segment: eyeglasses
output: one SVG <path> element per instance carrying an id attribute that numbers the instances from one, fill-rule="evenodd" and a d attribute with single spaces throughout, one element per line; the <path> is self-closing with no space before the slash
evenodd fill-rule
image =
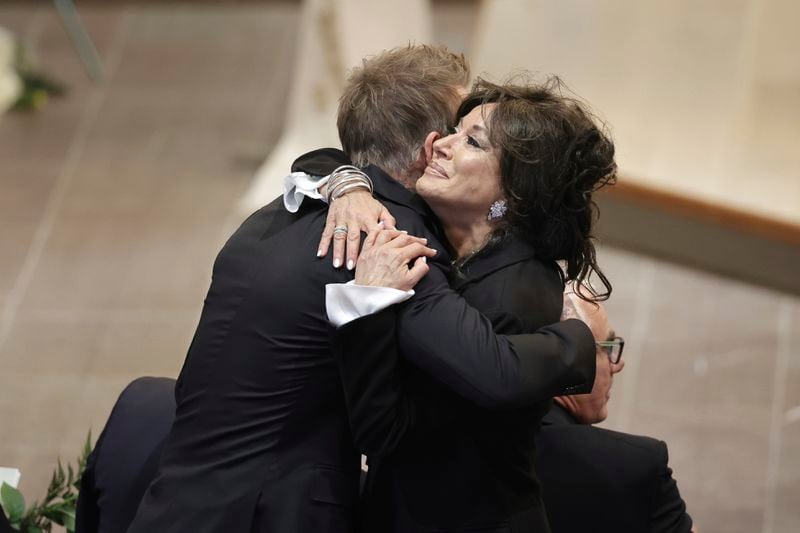
<path id="1" fill-rule="evenodd" d="M 615 337 L 611 340 L 605 341 L 599 341 L 595 343 L 597 346 L 601 347 L 606 354 L 612 364 L 616 364 L 620 362 L 624 347 L 624 339 L 621 337 Z"/>

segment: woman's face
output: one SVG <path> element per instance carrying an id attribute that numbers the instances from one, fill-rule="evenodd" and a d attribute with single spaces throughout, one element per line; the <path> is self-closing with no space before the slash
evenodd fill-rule
<path id="1" fill-rule="evenodd" d="M 449 218 L 455 214 L 460 218 L 468 218 L 479 217 L 485 221 L 491 204 L 501 198 L 501 182 L 499 166 L 499 150 L 490 144 L 486 121 L 496 104 L 487 104 L 477 107 L 461 119 L 454 133 L 442 138 L 429 136 L 426 146 L 428 157 L 428 164 L 423 174 L 416 183 L 416 192 L 421 195 L 441 218 Z"/>

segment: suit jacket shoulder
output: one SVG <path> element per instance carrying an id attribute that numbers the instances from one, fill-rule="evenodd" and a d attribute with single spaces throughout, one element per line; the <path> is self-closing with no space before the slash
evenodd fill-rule
<path id="1" fill-rule="evenodd" d="M 554 533 L 580 530 L 641 532 L 688 532 L 691 528 L 691 522 L 668 464 L 667 445 L 661 440 L 589 426 L 574 424 L 544 425 L 537 439 L 536 467 L 542 483 L 545 505 Z"/>

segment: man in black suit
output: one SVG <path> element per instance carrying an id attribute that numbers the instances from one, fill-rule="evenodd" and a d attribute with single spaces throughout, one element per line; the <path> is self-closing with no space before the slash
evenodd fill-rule
<path id="1" fill-rule="evenodd" d="M 551 411 L 544 417 L 542 427 L 536 442 L 536 470 L 542 483 L 545 506 L 553 533 L 570 533 L 579 531 L 640 533 L 687 533 L 694 530 L 668 463 L 667 447 L 664 441 L 598 428 L 591 425 L 605 420 L 608 414 L 607 407 L 614 375 L 623 369 L 622 350 L 624 343 L 609 326 L 607 314 L 601 304 L 588 303 L 568 291 L 564 299 L 572 302 L 577 315 L 589 325 L 598 344 L 595 382 L 591 394 L 556 397 Z"/>
<path id="2" fill-rule="evenodd" d="M 338 270 L 316 256 L 318 239 L 325 225 L 326 207 L 322 202 L 305 202 L 295 214 L 286 212 L 280 198 L 249 217 L 223 247 L 214 265 L 212 282 L 199 324 L 176 387 L 176 418 L 163 450 L 158 474 L 147 490 L 129 532 L 344 532 L 354 531 L 360 457 L 353 443 L 336 363 L 332 356 L 324 298 L 326 284 L 352 280 L 350 270 Z M 578 320 L 563 321 L 526 336 L 504 337 L 495 335 L 490 322 L 449 288 L 447 280 L 449 265 L 429 210 L 403 184 L 411 185 L 425 167 L 422 146 L 426 133 L 447 127 L 469 73 L 463 59 L 440 48 L 419 46 L 394 50 L 367 60 L 349 79 L 353 105 L 340 110 L 340 132 L 357 127 L 347 119 L 360 115 L 358 135 L 342 145 L 357 164 L 376 163 L 366 169 L 374 183 L 374 194 L 392 211 L 399 227 L 422 237 L 439 252 L 402 315 L 398 339 L 404 356 L 461 396 L 488 408 L 540 401 L 543 391 L 591 384 L 594 373 L 593 341 L 588 327 Z M 400 260 L 406 263 L 433 252 L 411 236 L 401 236 Z M 302 159 L 294 168 L 312 173 L 329 152 L 321 151 Z M 429 268 L 417 260 L 409 271 L 409 287 Z M 550 379 L 543 384 L 541 362 L 547 360 Z M 374 91 L 375 80 L 383 84 L 383 91 Z"/>

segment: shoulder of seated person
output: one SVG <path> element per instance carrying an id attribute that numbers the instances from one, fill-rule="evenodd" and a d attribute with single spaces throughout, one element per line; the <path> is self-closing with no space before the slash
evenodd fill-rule
<path id="1" fill-rule="evenodd" d="M 631 473 L 635 472 L 640 482 L 648 484 L 659 478 L 668 466 L 668 450 L 665 442 L 655 438 L 590 426 L 586 426 L 596 431 L 603 438 L 608 440 L 610 452 L 619 457 L 620 463 L 624 464 L 629 468 Z"/>
<path id="2" fill-rule="evenodd" d="M 659 458 L 666 446 L 663 441 L 650 437 L 627 433 L 590 425 L 577 424 L 550 426 L 545 428 L 549 431 L 565 432 L 565 436 L 569 434 L 580 438 L 575 440 L 578 447 L 591 446 L 595 447 L 604 446 L 619 448 L 619 452 L 622 456 L 634 454 L 655 459 Z"/>
<path id="3" fill-rule="evenodd" d="M 559 425 L 542 427 L 536 449 L 541 448 L 542 457 L 547 457 L 553 454 L 563 459 L 570 458 L 578 463 L 589 462 L 596 465 L 602 471 L 616 475 L 625 472 L 624 478 L 626 484 L 633 483 L 644 487 L 656 480 L 667 465 L 666 445 L 657 439 L 610 430 L 587 425 Z"/>

